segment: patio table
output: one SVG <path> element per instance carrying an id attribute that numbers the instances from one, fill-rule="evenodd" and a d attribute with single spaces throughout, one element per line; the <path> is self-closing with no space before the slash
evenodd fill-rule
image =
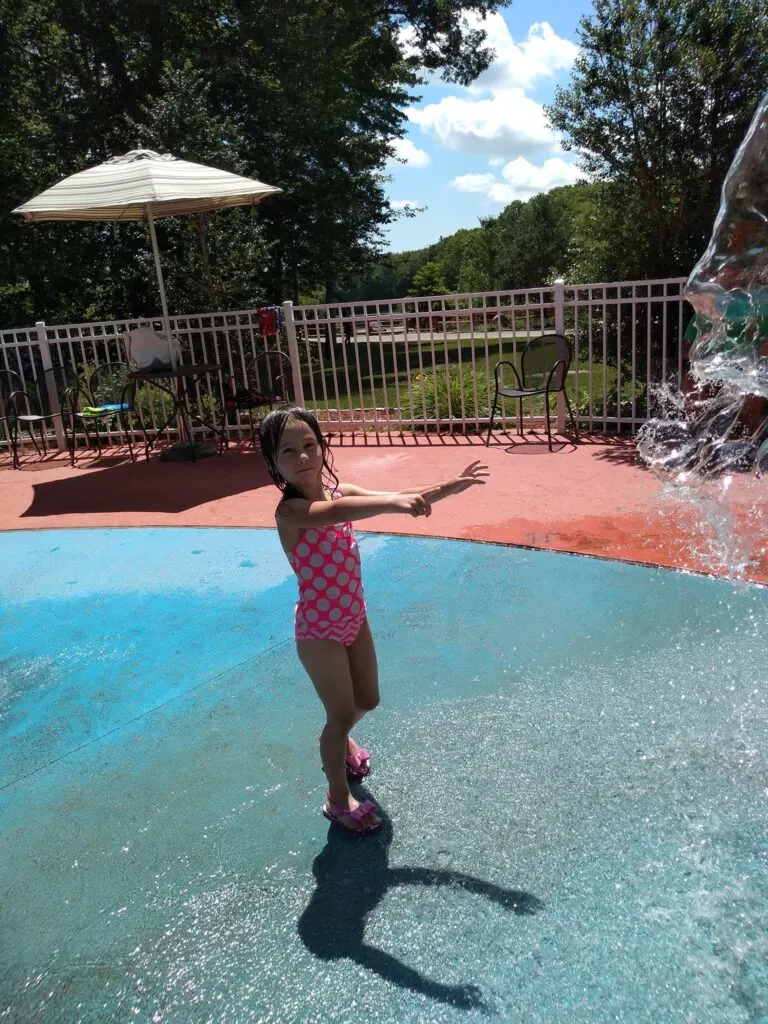
<path id="1" fill-rule="evenodd" d="M 147 434 L 147 449 L 151 449 L 162 433 L 174 419 L 179 419 L 183 427 L 184 437 L 175 445 L 161 454 L 161 461 L 193 461 L 217 454 L 216 450 L 201 442 L 195 442 L 192 437 L 191 426 L 193 421 L 199 422 L 219 436 L 218 454 L 222 454 L 227 442 L 227 437 L 224 425 L 225 410 L 222 369 L 218 363 L 199 363 L 158 370 L 136 370 L 128 376 L 138 384 L 151 384 L 172 398 L 172 407 L 164 422 L 152 435 Z M 190 390 L 202 380 L 211 376 L 217 377 L 222 413 L 222 423 L 218 425 L 200 412 L 193 414 L 190 407 Z"/>

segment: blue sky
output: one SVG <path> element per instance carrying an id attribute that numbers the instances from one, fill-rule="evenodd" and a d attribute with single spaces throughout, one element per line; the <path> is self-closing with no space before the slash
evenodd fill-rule
<path id="1" fill-rule="evenodd" d="M 423 247 L 463 227 L 476 227 L 481 217 L 498 214 L 512 199 L 523 199 L 577 179 L 573 156 L 562 151 L 556 138 L 546 124 L 541 106 L 552 99 L 556 86 L 567 83 L 576 49 L 576 34 L 580 17 L 591 12 L 592 4 L 586 0 L 514 0 L 513 5 L 484 23 L 498 59 L 471 87 L 447 86 L 437 78 L 419 90 L 420 100 L 410 108 L 405 142 L 398 144 L 399 156 L 407 162 L 390 163 L 388 195 L 394 206 L 410 205 L 427 208 L 412 218 L 401 218 L 388 229 L 388 247 L 394 251 Z"/>

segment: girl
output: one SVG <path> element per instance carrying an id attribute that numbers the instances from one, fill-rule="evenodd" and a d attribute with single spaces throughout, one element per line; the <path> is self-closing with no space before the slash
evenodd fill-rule
<path id="1" fill-rule="evenodd" d="M 374 492 L 337 480 L 329 447 L 314 416 L 303 408 L 287 408 L 269 412 L 260 427 L 261 450 L 271 477 L 283 494 L 275 515 L 281 543 L 299 581 L 299 598 L 295 615 L 295 633 L 298 655 L 324 706 L 327 720 L 320 738 L 320 755 L 329 785 L 323 815 L 352 833 L 363 834 L 377 831 L 382 822 L 372 801 L 358 802 L 350 792 L 348 781 L 359 781 L 370 772 L 369 752 L 355 743 L 348 734 L 355 724 L 379 703 L 377 661 L 365 608 L 358 547 L 351 522 L 389 513 L 430 516 L 432 503 L 486 481 L 487 468 L 476 461 L 448 483 L 394 493 Z"/>

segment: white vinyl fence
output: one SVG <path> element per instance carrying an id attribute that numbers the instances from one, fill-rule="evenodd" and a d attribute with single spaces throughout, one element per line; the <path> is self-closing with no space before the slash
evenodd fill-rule
<path id="1" fill-rule="evenodd" d="M 261 338 L 256 309 L 171 317 L 171 330 L 181 343 L 182 363 L 214 362 L 221 366 L 226 392 L 244 380 L 249 363 L 266 348 L 282 350 L 291 361 L 290 399 L 313 410 L 328 431 L 371 430 L 381 435 L 418 430 L 477 432 L 487 428 L 494 391 L 494 369 L 501 359 L 517 362 L 528 339 L 551 332 L 564 333 L 574 346 L 567 389 L 581 427 L 595 431 L 635 429 L 651 414 L 651 386 L 663 381 L 681 382 L 684 356 L 682 336 L 691 314 L 682 297 L 684 278 L 666 280 L 575 285 L 559 282 L 547 287 L 512 291 L 302 306 L 283 305 L 283 328 L 276 336 Z M 37 389 L 48 408 L 56 409 L 62 382 L 102 364 L 126 359 L 120 335 L 140 325 L 163 329 L 158 318 L 53 326 L 41 322 L 32 328 L 0 331 L 0 366 L 18 372 L 28 390 Z M 142 415 L 148 427 L 166 419 L 162 395 L 142 388 Z M 214 379 L 198 387 L 197 400 L 207 413 L 221 417 L 221 395 Z M 229 433 L 234 439 L 249 430 L 246 419 L 230 412 Z M 268 360 L 256 364 L 256 373 L 270 373 Z M 502 423 L 517 412 L 512 406 L 502 411 Z M 250 381 L 264 390 L 272 381 Z M 168 439 L 175 439 L 175 426 L 168 428 Z"/>
<path id="2" fill-rule="evenodd" d="M 547 333 L 563 333 L 572 341 L 573 355 L 568 385 L 569 396 L 581 423 L 592 430 L 639 426 L 650 414 L 652 384 L 672 380 L 680 384 L 683 366 L 682 334 L 689 317 L 682 296 L 683 279 L 606 284 L 568 285 L 557 281 L 552 287 L 504 292 L 295 307 L 290 311 L 288 335 L 298 348 L 305 402 L 329 425 L 370 427 L 380 432 L 426 428 L 478 431 L 488 424 L 494 393 L 494 369 L 501 359 L 517 361 L 528 339 Z"/>

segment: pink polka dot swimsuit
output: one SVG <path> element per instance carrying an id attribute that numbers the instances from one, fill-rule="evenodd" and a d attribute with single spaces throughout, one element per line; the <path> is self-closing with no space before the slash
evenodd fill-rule
<path id="1" fill-rule="evenodd" d="M 305 529 L 288 557 L 299 581 L 299 597 L 295 614 L 295 640 L 319 639 L 332 640 L 349 647 L 358 636 L 366 617 L 359 550 L 351 521 L 326 527 Z"/>

